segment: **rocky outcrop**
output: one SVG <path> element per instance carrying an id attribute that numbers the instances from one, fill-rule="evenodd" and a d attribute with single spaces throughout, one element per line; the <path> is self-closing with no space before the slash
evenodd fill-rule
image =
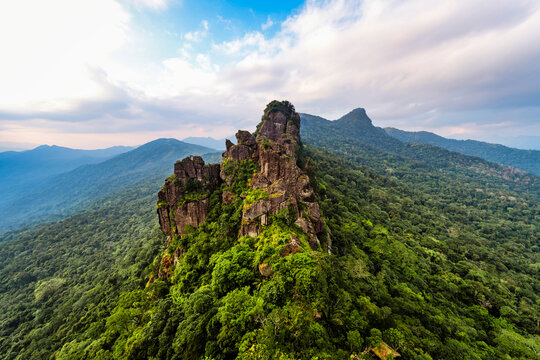
<path id="1" fill-rule="evenodd" d="M 246 159 L 253 159 L 258 162 L 259 171 L 254 174 L 251 183 L 252 189 L 264 190 L 268 193 L 268 197 L 259 200 L 244 210 L 241 229 L 241 235 L 257 236 L 268 223 L 271 215 L 276 214 L 283 209 L 287 209 L 296 219 L 295 223 L 308 235 L 310 244 L 314 248 L 319 246 L 322 237 L 330 250 L 330 240 L 325 228 L 318 204 L 315 199 L 308 175 L 297 165 L 301 143 L 299 134 L 300 118 L 290 103 L 274 101 L 267 106 L 255 137 L 245 132 L 237 133 L 238 145 L 232 146 L 222 155 L 226 159 L 237 152 L 234 148 L 241 147 Z"/>
<path id="2" fill-rule="evenodd" d="M 169 236 L 175 234 L 184 235 L 188 226 L 197 227 L 204 222 L 209 211 L 209 195 L 224 183 L 230 185 L 234 182 L 234 175 L 226 174 L 226 164 L 248 160 L 258 165 L 258 170 L 253 175 L 248 185 L 251 191 L 265 195 L 250 203 L 244 203 L 239 236 L 258 236 L 269 223 L 272 216 L 284 210 L 303 231 L 307 235 L 310 246 L 317 249 L 322 241 L 327 249 L 331 250 L 331 240 L 325 225 L 308 176 L 298 164 L 302 146 L 299 134 L 300 119 L 293 106 L 288 102 L 272 101 L 267 107 L 255 134 L 241 130 L 236 133 L 237 145 L 227 140 L 222 164 L 205 165 L 201 157 L 190 157 L 176 163 L 174 175 L 168 179 L 158 196 L 158 213 L 162 231 Z M 226 190 L 220 195 L 224 204 L 229 204 L 239 195 Z M 299 247 L 298 239 L 291 238 L 289 253 Z"/>
<path id="3" fill-rule="evenodd" d="M 211 164 L 205 165 L 204 160 L 198 156 L 192 156 L 184 159 L 176 163 L 174 167 L 174 174 L 166 180 L 165 184 L 158 194 L 158 206 L 157 210 L 162 231 L 169 237 L 173 234 L 178 234 L 181 236 L 185 234 L 186 225 L 197 227 L 205 221 L 209 208 L 209 201 L 208 196 L 220 186 L 221 182 L 219 164 Z"/>
<path id="4" fill-rule="evenodd" d="M 227 150 L 223 154 L 223 160 L 227 159 L 231 161 L 240 161 L 249 159 L 253 159 L 257 154 L 257 143 L 254 137 L 249 131 L 239 130 L 236 134 L 237 141 L 237 145 L 233 144 L 229 141 L 226 145 Z"/>

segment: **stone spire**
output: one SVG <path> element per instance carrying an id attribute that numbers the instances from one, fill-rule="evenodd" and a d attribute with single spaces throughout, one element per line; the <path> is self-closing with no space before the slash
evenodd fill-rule
<path id="1" fill-rule="evenodd" d="M 200 157 L 187 158 L 176 164 L 174 175 L 168 179 L 158 196 L 158 212 L 162 231 L 167 235 L 178 234 L 182 237 L 186 225 L 197 227 L 205 220 L 209 210 L 209 195 L 224 183 L 230 184 L 235 180 L 225 175 L 224 164 L 248 160 L 258 164 L 258 171 L 254 173 L 249 185 L 251 189 L 264 191 L 268 196 L 244 206 L 239 236 L 249 235 L 254 237 L 260 235 L 265 226 L 269 225 L 270 217 L 285 208 L 295 218 L 294 223 L 300 227 L 308 237 L 311 247 L 318 248 L 322 241 L 329 252 L 331 248 L 331 241 L 307 174 L 297 165 L 298 157 L 302 147 L 299 134 L 300 118 L 293 105 L 286 101 L 273 101 L 268 104 L 255 134 L 241 130 L 236 133 L 237 145 L 227 140 L 222 164 L 205 165 Z M 193 193 L 194 189 L 198 191 L 198 196 L 187 195 Z"/>

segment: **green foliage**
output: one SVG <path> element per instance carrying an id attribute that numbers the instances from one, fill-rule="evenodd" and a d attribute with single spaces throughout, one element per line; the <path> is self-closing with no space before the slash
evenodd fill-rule
<path id="1" fill-rule="evenodd" d="M 153 182 L 140 187 L 124 191 L 104 200 L 104 208 L 84 212 L 61 222 L 41 226 L 37 228 L 4 235 L 0 247 L 0 340 L 2 359 L 48 359 L 53 352 L 63 347 L 61 358 L 71 359 L 82 358 L 85 353 L 95 354 L 96 358 L 109 358 L 108 350 L 101 350 L 115 332 L 111 331 L 98 342 L 93 342 L 88 339 L 105 333 L 107 318 L 117 305 L 118 296 L 123 292 L 142 289 L 149 274 L 146 269 L 163 245 L 164 240 L 157 225 L 153 204 L 158 186 Z M 122 331 L 121 315 L 117 315 L 116 327 Z M 83 342 L 74 341 L 81 333 L 86 333 Z M 125 319 L 131 314 L 123 313 Z M 131 324 L 132 317 L 126 321 Z"/>
<path id="2" fill-rule="evenodd" d="M 281 112 L 286 115 L 290 115 L 294 113 L 295 113 L 295 109 L 293 105 L 288 101 L 282 101 L 274 100 L 267 104 L 263 114 L 268 115 L 277 112 Z"/>
<path id="3" fill-rule="evenodd" d="M 245 196 L 244 201 L 244 211 L 248 209 L 254 203 L 262 199 L 266 200 L 267 198 L 268 200 L 269 195 L 267 191 L 262 189 L 247 189 L 245 190 L 244 190 L 242 195 Z"/>
<path id="4" fill-rule="evenodd" d="M 233 183 L 229 190 L 236 194 L 240 194 L 246 190 L 248 182 L 250 182 L 252 174 L 258 171 L 258 164 L 257 164 L 251 160 L 244 160 L 239 162 L 230 162 L 223 165 L 223 170 L 227 177 L 227 179 L 234 179 Z"/>

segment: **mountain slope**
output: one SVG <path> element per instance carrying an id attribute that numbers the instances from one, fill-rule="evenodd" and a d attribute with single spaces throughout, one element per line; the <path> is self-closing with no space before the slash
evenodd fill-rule
<path id="1" fill-rule="evenodd" d="M 183 174 L 192 160 L 182 161 L 160 192 L 158 206 L 162 228 L 168 236 L 166 250 L 155 259 L 147 288 L 124 293 L 106 321 L 90 323 L 84 332 L 55 355 L 59 358 L 94 358 L 99 356 L 117 358 L 203 358 L 228 359 L 277 358 L 290 359 L 331 358 L 372 358 L 376 352 L 387 348 L 407 359 L 460 359 L 533 358 L 540 349 L 535 333 L 540 283 L 534 276 L 538 256 L 533 249 L 538 238 L 538 204 L 532 197 L 510 198 L 511 182 L 492 174 L 477 173 L 465 167 L 478 161 L 434 147 L 420 147 L 421 153 L 414 152 L 415 159 L 372 151 L 372 162 L 383 162 L 385 172 L 399 158 L 401 175 L 385 174 L 361 164 L 366 145 L 347 141 L 329 151 L 307 147 L 297 157 L 280 153 L 274 142 L 259 135 L 277 133 L 264 125 L 281 106 L 272 102 L 266 109 L 254 143 L 249 135 L 239 132 L 239 145 L 229 147 L 220 174 L 225 182 L 220 185 L 208 177 L 201 177 L 201 185 Z M 304 228 L 297 225 L 298 208 L 314 209 L 311 205 L 291 202 L 276 214 L 271 210 L 272 199 L 279 198 L 290 179 L 305 179 L 316 191 L 315 195 L 306 188 L 299 193 L 319 203 L 332 237 L 332 255 L 326 251 L 326 242 L 316 247 Z M 430 166 L 422 163 L 430 155 L 437 155 L 436 164 L 447 164 L 440 175 L 437 168 L 428 178 Z M 298 177 L 287 166 L 276 165 L 294 160 L 307 173 Z M 251 228 L 252 210 L 258 215 L 261 208 L 271 211 Z M 354 122 L 334 132 L 344 138 L 353 132 Z M 285 147 L 294 143 L 294 136 L 277 137 Z M 288 113 L 284 112 L 279 129 L 289 129 Z M 208 211 L 204 220 L 192 218 L 201 211 Z M 192 173 L 206 174 L 203 163 L 200 168 Z M 405 156 L 415 149 L 405 145 Z M 259 187 L 261 180 L 270 187 Z M 486 188 L 475 190 L 481 182 Z M 421 169 L 420 177 L 413 177 Z"/>
<path id="2" fill-rule="evenodd" d="M 538 177 L 510 167 L 494 163 L 475 157 L 465 155 L 427 144 L 404 143 L 386 134 L 382 129 L 374 127 L 362 109 L 357 109 L 339 120 L 330 121 L 323 118 L 305 114 L 300 114 L 302 121 L 301 136 L 306 143 L 323 148 L 329 151 L 353 159 L 360 164 L 368 166 L 380 174 L 387 174 L 421 187 L 422 183 L 431 183 L 435 177 L 442 181 L 452 181 L 456 184 L 460 182 L 474 184 L 478 190 L 495 183 L 501 188 L 511 191 L 513 195 L 520 194 L 540 200 L 540 181 Z"/>
<path id="3" fill-rule="evenodd" d="M 322 134 L 326 132 L 330 142 L 333 137 L 339 138 L 345 134 L 349 137 L 376 148 L 383 148 L 387 151 L 400 151 L 404 148 L 401 142 L 386 134 L 384 130 L 373 126 L 371 121 L 364 108 L 357 108 L 337 120 L 333 121 L 328 120 L 321 117 L 301 113 L 300 115 L 302 122 L 302 134 L 303 138 L 308 137 L 304 140 L 309 140 L 311 134 Z"/>
<path id="4" fill-rule="evenodd" d="M 57 223 L 46 224 L 26 230 L 0 235 L 0 347 L 3 359 L 46 359 L 89 322 L 106 317 L 115 306 L 117 298 L 122 291 L 129 291 L 143 287 L 147 273 L 145 269 L 162 247 L 164 237 L 160 234 L 155 213 L 155 195 L 162 179 L 156 179 L 121 191 L 105 198 L 95 209 L 82 212 Z"/>
<path id="5" fill-rule="evenodd" d="M 524 150 L 511 148 L 501 145 L 472 140 L 462 140 L 448 139 L 432 133 L 423 131 L 417 132 L 409 132 L 393 128 L 384 128 L 385 132 L 389 135 L 403 142 L 430 144 L 467 155 L 477 156 L 486 160 L 511 166 L 540 176 L 540 151 L 536 150 Z"/>
<path id="6" fill-rule="evenodd" d="M 74 169 L 82 165 L 97 163 L 101 162 L 132 149 L 131 147 L 121 146 L 117 146 L 105 149 L 93 150 L 83 150 L 66 148 L 64 147 L 43 145 L 31 150 L 18 152 L 10 151 L 0 153 L 0 191 L 1 197 L 0 202 L 4 202 L 10 198 L 17 198 L 20 194 L 20 190 L 27 184 L 42 180 Z"/>
<path id="7" fill-rule="evenodd" d="M 215 152 L 215 150 L 196 145 L 189 144 L 173 139 L 158 139 L 128 152 L 123 153 L 108 160 L 97 164 L 84 165 L 69 172 L 36 182 L 24 188 L 24 194 L 9 202 L 0 204 L 0 214 L 3 218 L 0 231 L 4 231 L 15 228 L 21 224 L 29 225 L 48 219 L 59 219 L 71 214 L 76 210 L 86 206 L 104 196 L 145 181 L 149 179 L 162 179 L 167 173 L 167 169 L 176 159 L 191 155 L 201 155 Z"/>
<path id="8" fill-rule="evenodd" d="M 68 171 L 85 164 L 101 162 L 132 149 L 131 147 L 117 146 L 105 149 L 93 150 L 83 150 L 66 148 L 64 147 L 43 145 L 34 149 L 20 152 L 10 151 L 0 153 L 0 168 L 3 174 L 1 182 L 3 184 L 12 179 L 19 179 L 30 176 L 38 179 Z"/>

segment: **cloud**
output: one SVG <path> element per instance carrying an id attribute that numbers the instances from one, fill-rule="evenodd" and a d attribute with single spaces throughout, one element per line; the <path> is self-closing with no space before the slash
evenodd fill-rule
<path id="1" fill-rule="evenodd" d="M 271 16 L 268 16 L 267 21 L 261 25 L 261 28 L 263 31 L 268 29 L 272 27 L 274 24 L 274 23 L 270 17 Z"/>
<path id="2" fill-rule="evenodd" d="M 13 2 L 1 2 L 0 7 L 0 43 L 3 47 L 0 62 L 0 110 L 6 112 L 28 111 L 43 112 L 71 109 L 79 99 L 98 101 L 108 99 L 111 95 L 96 78 L 94 69 L 104 62 L 127 42 L 127 33 L 131 16 L 117 2 L 105 0 L 79 1 L 62 0 L 40 1 L 21 0 Z"/>
<path id="3" fill-rule="evenodd" d="M 116 1 L 98 0 L 74 5 L 56 0 L 52 3 L 34 2 L 40 16 L 22 21 L 29 5 L 22 2 L 13 9 L 0 9 L 0 37 L 8 55 L 0 58 L 0 122 L 13 125 L 15 121 L 25 121 L 26 130 L 51 123 L 51 130 L 90 134 L 86 130 L 100 126 L 100 132 L 135 134 L 138 141 L 146 133 L 148 137 L 167 132 L 194 131 L 188 135 L 223 137 L 238 128 L 253 129 L 265 104 L 272 99 L 290 99 L 298 110 L 336 119 L 354 107 L 365 106 L 376 125 L 415 130 L 424 129 L 447 135 L 493 138 L 502 132 L 520 135 L 540 132 L 540 42 L 540 5 L 537 1 L 517 0 L 496 1 L 488 6 L 481 0 L 442 1 L 418 0 L 308 1 L 300 11 L 277 25 L 270 18 L 260 27 L 280 26 L 271 36 L 256 30 L 247 31 L 236 38 L 214 43 L 206 49 L 201 42 L 210 37 L 208 22 L 202 21 L 199 29 L 186 33 L 175 57 L 155 58 L 144 64 L 131 62 L 117 56 L 135 43 L 130 29 L 133 25 L 129 12 Z M 25 141 L 23 132 L 9 134 Z"/>
<path id="4" fill-rule="evenodd" d="M 539 107 L 540 83 L 540 44 L 533 39 L 540 37 L 540 15 L 537 2 L 527 1 L 502 1 L 488 7 L 481 1 L 455 1 L 433 2 L 421 0 L 404 2 L 367 0 L 362 2 L 345 1 L 309 2 L 299 14 L 288 19 L 282 25 L 282 31 L 269 40 L 259 33 L 246 34 L 243 38 L 221 44 L 216 48 L 231 56 L 236 55 L 240 57 L 220 74 L 224 82 L 236 82 L 237 91 L 261 96 L 275 94 L 291 99 L 299 109 L 333 117 L 341 115 L 348 109 L 359 106 L 368 108 L 376 121 L 392 123 L 396 119 L 437 116 L 446 112 L 462 112 L 463 121 L 468 117 L 464 110 L 495 108 L 503 112 L 516 107 Z"/>
<path id="5" fill-rule="evenodd" d="M 124 0 L 132 4 L 137 8 L 140 9 L 148 8 L 154 10 L 162 10 L 166 9 L 171 1 L 172 0 Z"/>
<path id="6" fill-rule="evenodd" d="M 193 42 L 199 42 L 208 35 L 208 30 L 209 28 L 208 21 L 204 20 L 201 23 L 203 29 L 202 30 L 187 32 L 184 36 L 185 40 Z"/>

